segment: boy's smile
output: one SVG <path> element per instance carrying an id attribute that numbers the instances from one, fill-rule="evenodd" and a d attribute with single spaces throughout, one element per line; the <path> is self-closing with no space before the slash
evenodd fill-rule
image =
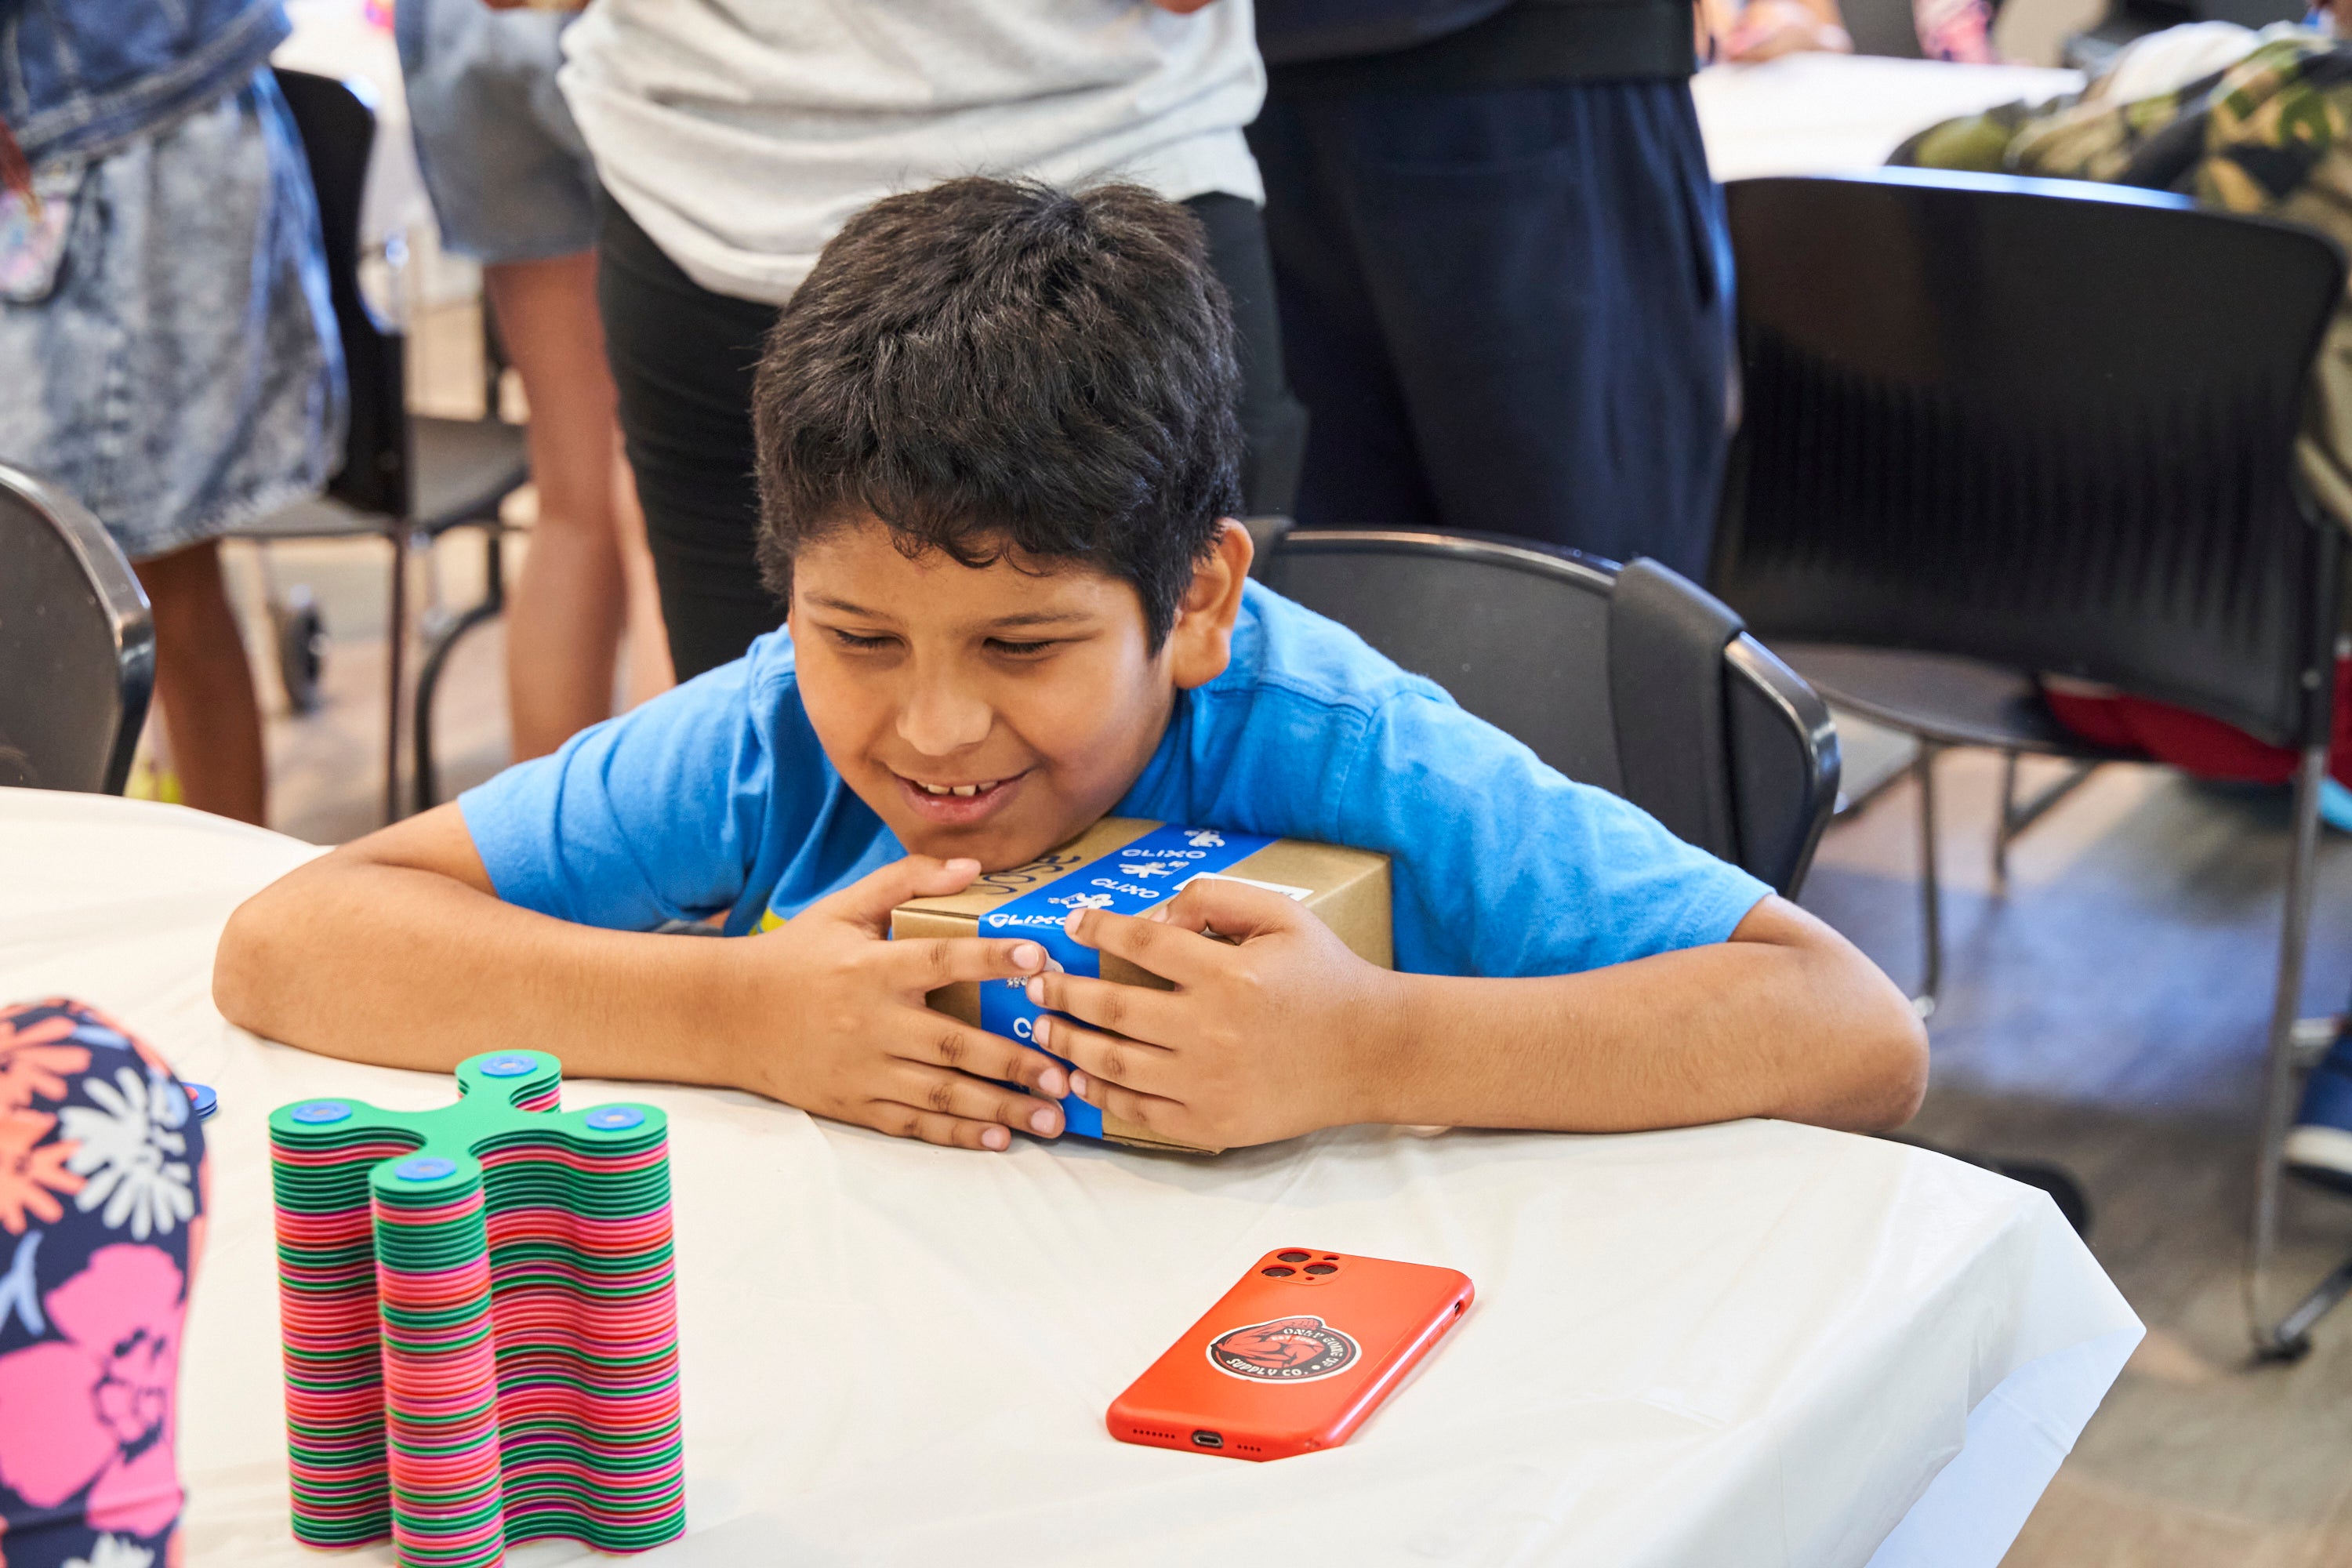
<path id="1" fill-rule="evenodd" d="M 835 528 L 793 554 L 790 616 L 799 689 L 816 737 L 842 776 L 911 853 L 974 858 L 991 870 L 1026 863 L 1109 812 L 1146 766 L 1161 738 L 1177 692 L 1221 674 L 1248 563 L 1247 535 L 1235 525 L 1199 571 L 1166 641 L 1150 650 L 1141 599 L 1133 585 L 1081 563 L 1003 560 L 971 568 L 936 550 L 908 557 L 877 521 Z"/>

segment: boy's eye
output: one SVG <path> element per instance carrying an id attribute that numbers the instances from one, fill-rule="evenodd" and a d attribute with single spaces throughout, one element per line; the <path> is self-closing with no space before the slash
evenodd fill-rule
<path id="1" fill-rule="evenodd" d="M 839 646 L 846 649 L 865 651 L 878 649 L 887 646 L 892 639 L 886 636 L 863 636 L 837 628 L 829 628 L 830 634 Z"/>
<path id="2" fill-rule="evenodd" d="M 1056 646 L 1056 639 L 1028 641 L 1016 641 L 999 638 L 990 638 L 988 645 L 993 651 L 1017 658 L 1033 657 L 1045 653 Z"/>

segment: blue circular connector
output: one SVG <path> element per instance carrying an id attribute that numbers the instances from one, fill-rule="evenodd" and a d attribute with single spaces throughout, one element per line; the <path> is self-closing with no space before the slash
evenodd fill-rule
<path id="1" fill-rule="evenodd" d="M 590 1128 L 602 1131 L 615 1131 L 641 1126 L 646 1120 L 643 1111 L 625 1106 L 606 1106 L 587 1111 L 584 1120 Z"/>
<path id="2" fill-rule="evenodd" d="M 303 1103 L 290 1112 L 293 1121 L 310 1125 L 330 1124 L 348 1120 L 352 1113 L 349 1104 L 336 1100 L 320 1100 Z"/>
<path id="3" fill-rule="evenodd" d="M 480 1069 L 485 1075 L 496 1078 L 511 1078 L 523 1076 L 537 1070 L 538 1063 L 532 1058 L 517 1055 L 502 1055 L 488 1058 L 481 1064 Z"/>
<path id="4" fill-rule="evenodd" d="M 457 1167 L 451 1160 L 436 1156 L 416 1156 L 403 1161 L 394 1167 L 394 1175 L 403 1181 L 422 1182 L 434 1180 L 452 1174 Z"/>

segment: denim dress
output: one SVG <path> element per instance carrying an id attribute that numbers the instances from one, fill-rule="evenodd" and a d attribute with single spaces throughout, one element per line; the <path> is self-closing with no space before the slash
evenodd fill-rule
<path id="1" fill-rule="evenodd" d="M 311 188 L 298 134 L 265 58 L 286 29 L 278 5 L 211 0 L 0 0 L 0 100 L 33 165 L 39 211 L 13 193 L 0 195 L 0 461 L 46 475 L 89 506 L 133 561 L 166 554 L 251 521 L 321 489 L 340 451 L 344 416 L 341 363 Z M 135 51 L 92 52 L 89 38 L 57 35 L 111 26 Z M 168 10 L 179 25 L 160 31 L 147 25 Z"/>

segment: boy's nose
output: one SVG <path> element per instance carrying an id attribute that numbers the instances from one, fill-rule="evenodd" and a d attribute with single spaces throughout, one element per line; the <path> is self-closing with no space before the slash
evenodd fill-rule
<path id="1" fill-rule="evenodd" d="M 915 691 L 900 711 L 897 728 L 900 738 L 925 756 L 943 757 L 978 743 L 987 737 L 992 725 L 992 714 L 988 705 L 943 683 L 926 683 Z"/>

